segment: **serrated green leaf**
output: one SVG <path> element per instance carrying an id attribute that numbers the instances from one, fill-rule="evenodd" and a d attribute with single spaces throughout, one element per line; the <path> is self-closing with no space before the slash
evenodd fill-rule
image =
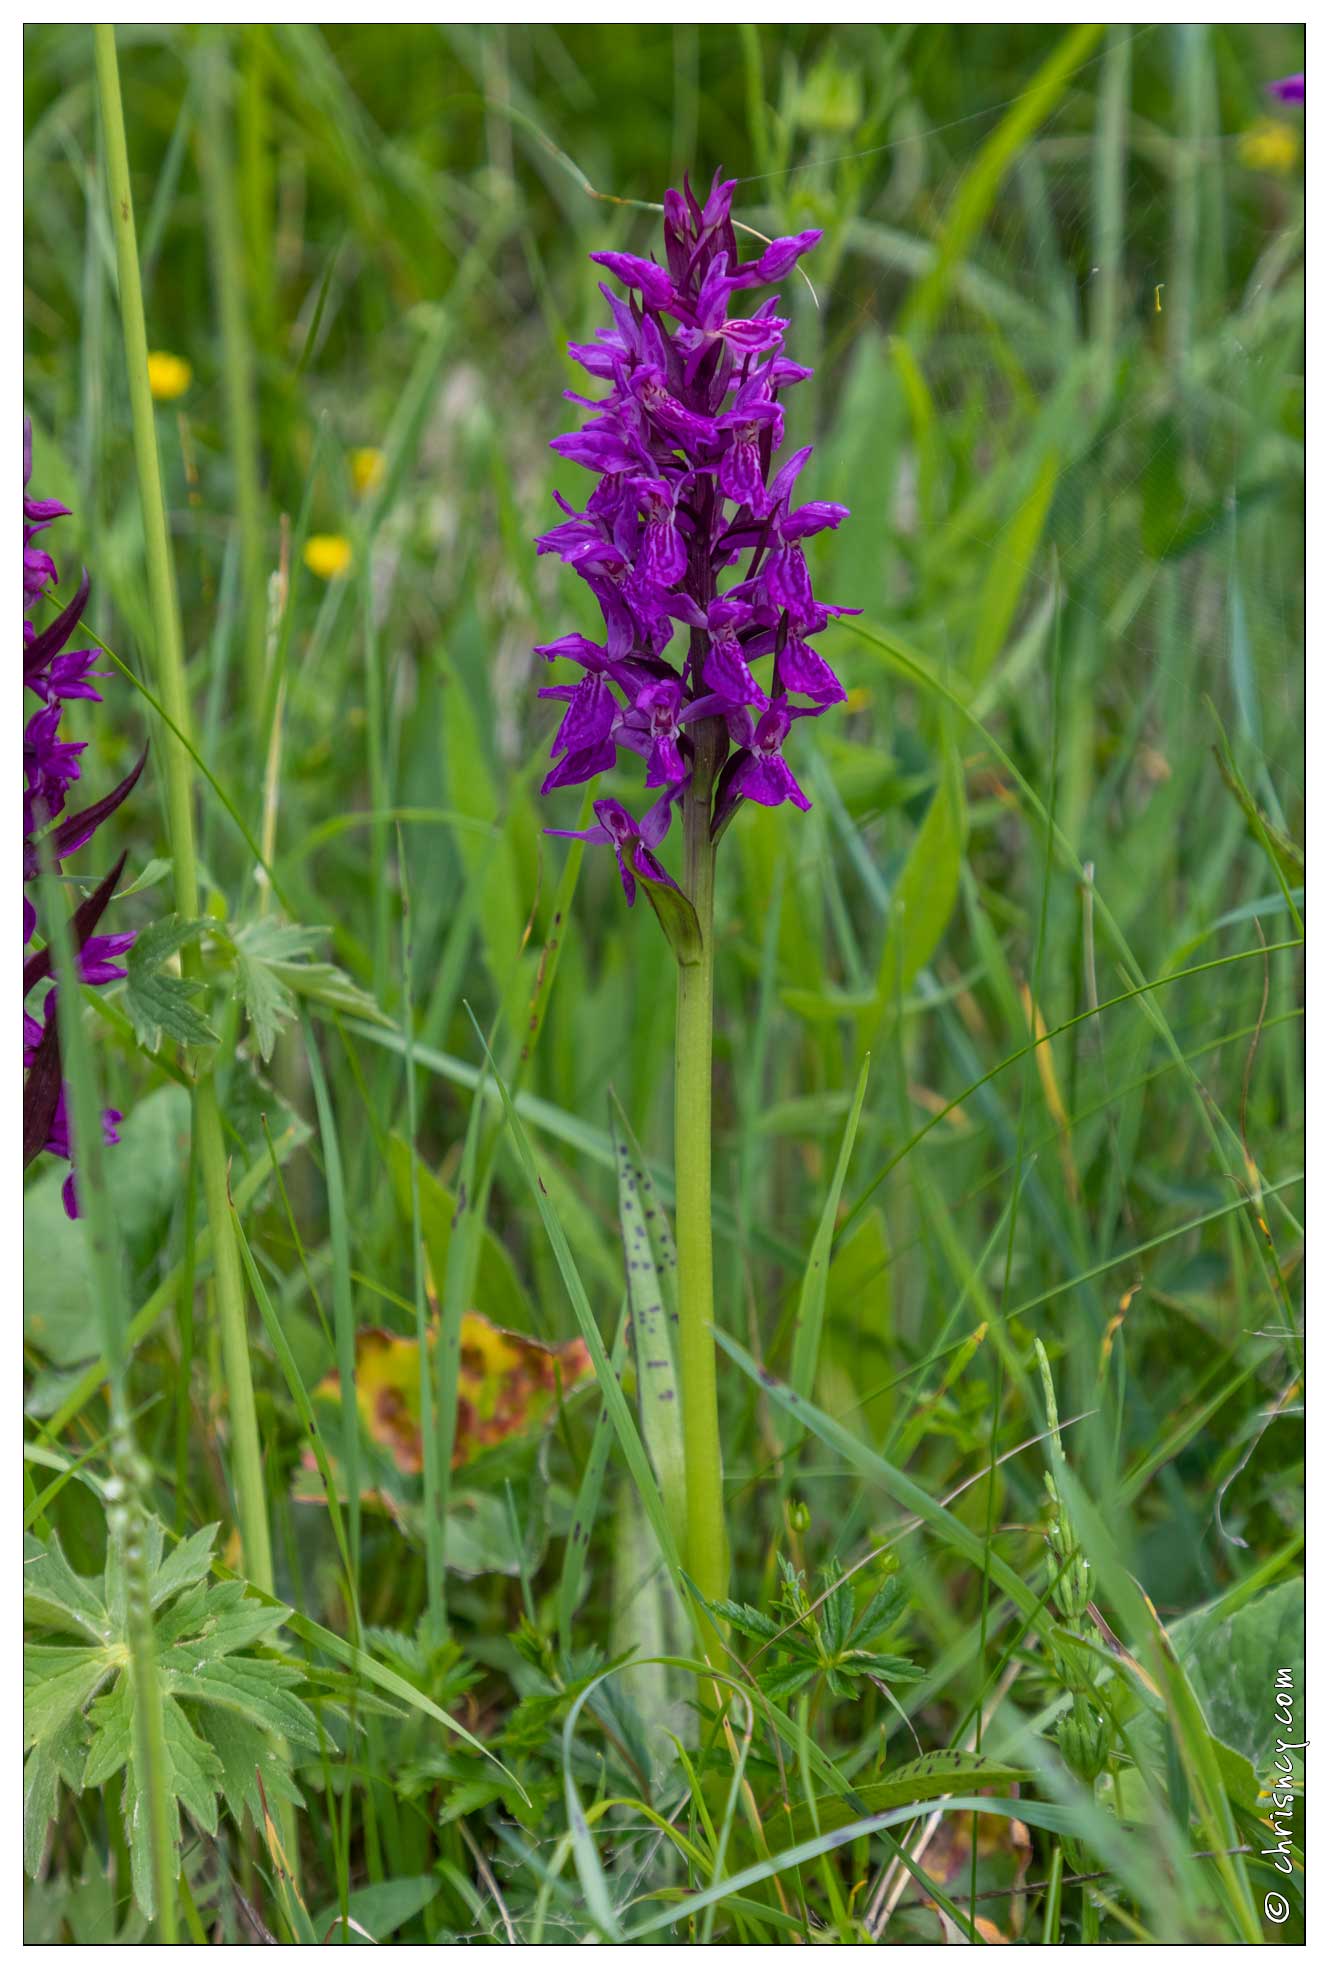
<path id="1" fill-rule="evenodd" d="M 193 1718 L 200 1735 L 209 1743 L 221 1766 L 218 1787 L 237 1826 L 243 1828 L 246 1812 L 256 1827 L 261 1824 L 262 1808 L 258 1784 L 259 1775 L 270 1803 L 279 1798 L 297 1805 L 302 1802 L 300 1791 L 272 1737 L 245 1716 L 229 1708 L 202 1704 Z"/>
<path id="2" fill-rule="evenodd" d="M 191 1001 L 201 987 L 200 981 L 173 975 L 161 967 L 187 943 L 215 925 L 212 918 L 187 920 L 173 914 L 139 932 L 127 958 L 124 1004 L 139 1044 L 155 1053 L 163 1034 L 185 1045 L 215 1044 L 217 1035 Z"/>
<path id="3" fill-rule="evenodd" d="M 289 1739 L 316 1747 L 320 1738 L 311 1712 L 300 1698 L 293 1694 L 289 1683 L 299 1680 L 299 1672 L 282 1663 L 232 1657 L 210 1661 L 206 1656 L 192 1657 L 188 1649 L 172 1649 L 169 1667 L 164 1659 L 160 1671 L 165 1691 L 177 1700 L 229 1709 Z"/>
<path id="4" fill-rule="evenodd" d="M 31 1624 L 103 1643 L 111 1639 L 112 1625 L 107 1610 L 89 1581 L 72 1572 L 55 1535 L 46 1543 L 29 1533 L 24 1538 L 24 1569 L 23 1582 L 24 1616 Z"/>
<path id="5" fill-rule="evenodd" d="M 236 990 L 252 1026 L 261 1058 L 266 1062 L 270 1059 L 280 1030 L 296 1016 L 297 1008 L 294 998 L 270 967 L 242 952 L 237 954 L 235 970 Z"/>
<path id="6" fill-rule="evenodd" d="M 819 1611 L 821 1628 L 827 1653 L 832 1656 L 839 1656 L 847 1643 L 853 1617 L 853 1590 L 851 1581 L 840 1579 Z"/>
<path id="7" fill-rule="evenodd" d="M 219 1524 L 215 1522 L 183 1540 L 155 1569 L 149 1586 L 149 1603 L 154 1610 L 170 1597 L 207 1576 Z"/>
<path id="8" fill-rule="evenodd" d="M 786 1664 L 758 1676 L 759 1684 L 763 1691 L 773 1699 L 784 1699 L 796 1693 L 808 1684 L 819 1672 L 816 1665 L 796 1662 Z"/>
<path id="9" fill-rule="evenodd" d="M 60 1730 L 36 1746 L 25 1760 L 23 1782 L 23 1863 L 29 1875 L 35 1876 L 41 1865 L 49 1825 L 56 1818 L 61 1784 L 77 1792 L 81 1788 L 86 1727 L 81 1716 L 70 1716 Z"/>
<path id="10" fill-rule="evenodd" d="M 282 1624 L 289 1610 L 283 1606 L 269 1607 L 247 1596 L 244 1582 L 238 1581 L 211 1588 L 201 1584 L 183 1596 L 157 1624 L 156 1638 L 163 1665 L 169 1664 L 174 1649 L 183 1646 L 193 1659 L 215 1659 L 246 1646 L 250 1646 Z"/>
<path id="11" fill-rule="evenodd" d="M 851 1672 L 859 1674 L 873 1674 L 889 1682 L 921 1680 L 925 1672 L 921 1666 L 906 1658 L 897 1656 L 855 1651 L 844 1657 L 841 1665 Z"/>
<path id="12" fill-rule="evenodd" d="M 753 1639 L 765 1640 L 772 1639 L 781 1629 L 771 1617 L 750 1605 L 729 1600 L 724 1600 L 713 1603 L 714 1610 L 724 1622 Z"/>
<path id="13" fill-rule="evenodd" d="M 120 1675 L 114 1688 L 91 1705 L 87 1716 L 93 1733 L 82 1778 L 83 1787 L 95 1787 L 105 1783 L 126 1765 L 132 1750 L 132 1691 L 128 1676 Z"/>
<path id="14" fill-rule="evenodd" d="M 886 1630 L 898 1616 L 903 1595 L 903 1584 L 898 1574 L 892 1574 L 878 1587 L 866 1604 L 853 1629 L 853 1637 L 859 1645 L 870 1644 L 876 1635 Z"/>
<path id="15" fill-rule="evenodd" d="M 102 1683 L 122 1665 L 115 1653 L 105 1648 L 62 1647 L 25 1644 L 23 1657 L 24 1677 L 24 1744 L 25 1750 L 59 1733 L 71 1716 L 81 1713 Z"/>
<path id="16" fill-rule="evenodd" d="M 326 927 L 283 924 L 266 917 L 241 927 L 232 939 L 236 957 L 236 990 L 250 1019 L 262 1059 L 269 1059 L 280 1029 L 298 1014 L 298 1000 L 303 999 L 383 1025 L 392 1025 L 375 1000 L 334 964 L 313 959 L 312 952 L 330 933 Z"/>
<path id="17" fill-rule="evenodd" d="M 179 1806 L 183 1804 L 197 1825 L 212 1836 L 217 1832 L 216 1796 L 222 1776 L 221 1762 L 209 1744 L 196 1734 L 181 1711 L 169 1702 L 163 1703 L 163 1726 L 167 1767 L 167 1819 L 170 1841 L 178 1869 L 181 1841 Z M 131 1863 L 135 1900 L 150 1920 L 157 1913 L 151 1843 L 146 1836 L 135 1836 L 141 1820 L 140 1808 L 143 1786 L 131 1730 L 131 1750 L 125 1774 L 122 1810 L 130 1841 Z"/>

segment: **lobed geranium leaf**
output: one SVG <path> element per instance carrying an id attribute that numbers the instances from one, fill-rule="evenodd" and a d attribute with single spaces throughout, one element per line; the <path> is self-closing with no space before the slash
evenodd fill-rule
<path id="1" fill-rule="evenodd" d="M 373 999 L 335 965 L 313 959 L 312 952 L 329 933 L 326 928 L 284 924 L 265 917 L 239 928 L 232 939 L 235 956 L 235 988 L 253 1028 L 259 1051 L 265 1062 L 270 1057 L 281 1029 L 297 1015 L 299 998 L 381 1024 L 391 1024 Z"/>
<path id="2" fill-rule="evenodd" d="M 164 1528 L 150 1518 L 141 1533 L 150 1607 L 154 1609 L 155 1672 L 161 1697 L 166 1764 L 168 1828 L 178 1857 L 181 1845 L 180 1809 L 205 1832 L 216 1833 L 219 1793 L 238 1823 L 260 1812 L 255 1772 L 260 1770 L 270 1795 L 298 1802 L 299 1794 L 284 1761 L 283 1744 L 315 1748 L 320 1738 L 312 1713 L 295 1690 L 305 1680 L 301 1668 L 274 1656 L 245 1653 L 283 1623 L 290 1609 L 251 1598 L 243 1580 L 212 1586 L 206 1579 L 218 1527 L 213 1524 L 184 1541 L 163 1559 Z M 40 1866 L 48 1826 L 58 1813 L 62 1786 L 76 1792 L 105 1785 L 124 1772 L 124 1822 L 130 1845 L 135 1900 L 150 1919 L 155 1911 L 155 1882 L 139 1805 L 143 1786 L 136 1735 L 126 1607 L 127 1587 L 119 1542 L 112 1539 L 103 1578 L 98 1584 L 74 1574 L 54 1537 L 48 1543 L 30 1535 L 25 1544 L 25 1617 L 34 1627 L 54 1635 L 73 1634 L 80 1646 L 42 1639 L 25 1646 L 25 1742 L 31 1746 L 25 1770 L 24 1858 L 30 1873 Z"/>

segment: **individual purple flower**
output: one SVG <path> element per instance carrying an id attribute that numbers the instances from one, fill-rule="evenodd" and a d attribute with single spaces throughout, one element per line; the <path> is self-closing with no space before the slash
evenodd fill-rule
<path id="1" fill-rule="evenodd" d="M 1287 103 L 1304 103 L 1305 97 L 1304 72 L 1300 72 L 1266 83 L 1266 92 L 1278 100 Z"/>
<path id="2" fill-rule="evenodd" d="M 586 830 L 549 829 L 549 833 L 566 838 L 579 838 L 588 842 L 609 843 L 613 846 L 624 891 L 629 907 L 635 902 L 637 876 L 672 887 L 677 887 L 651 851 L 651 844 L 661 838 L 668 824 L 668 809 L 671 795 L 667 794 L 644 818 L 640 826 L 620 803 L 609 798 L 594 802 L 596 823 Z"/>
<path id="3" fill-rule="evenodd" d="M 35 535 L 69 510 L 57 502 L 31 499 L 27 490 L 32 465 L 30 427 L 24 427 L 24 684 L 40 705 L 26 720 L 24 731 L 24 884 L 34 882 L 40 870 L 39 840 L 43 842 L 55 867 L 90 839 L 97 828 L 129 795 L 142 772 L 146 751 L 112 793 L 72 814 L 66 813 L 68 792 L 81 777 L 81 757 L 88 742 L 63 738 L 60 728 L 65 703 L 77 700 L 101 702 L 89 679 L 104 674 L 93 669 L 96 651 L 65 649 L 88 602 L 89 582 L 85 572 L 71 601 L 40 632 L 28 617 L 48 586 L 58 586 L 58 572 L 48 552 L 32 545 Z M 65 1085 L 61 1076 L 55 987 L 48 989 L 39 1015 L 26 1009 L 29 995 L 53 974 L 50 946 L 28 952 L 38 924 L 34 902 L 24 894 L 24 1167 L 43 1151 L 66 1161 L 72 1160 Z M 117 960 L 133 946 L 134 933 L 94 934 L 124 866 L 124 856 L 74 912 L 68 927 L 83 984 L 98 986 L 126 976 Z M 66 1212 L 72 1219 L 79 1214 L 73 1167 L 61 1188 Z M 102 1114 L 106 1143 L 116 1144 L 120 1111 L 109 1109 Z"/>
<path id="4" fill-rule="evenodd" d="M 847 518 L 847 508 L 821 499 L 793 505 L 793 487 L 810 454 L 806 448 L 776 468 L 784 430 L 783 394 L 813 373 L 783 353 L 788 322 L 773 294 L 750 307 L 749 291 L 783 280 L 822 236 L 812 229 L 767 243 L 757 257 L 743 261 L 731 213 L 734 184 L 717 175 L 703 205 L 687 183 L 664 196 L 664 262 L 615 251 L 590 256 L 626 289 L 626 298 L 602 285 L 613 323 L 569 351 L 604 394 L 565 393 L 591 414 L 578 430 L 551 441 L 557 455 L 596 474 L 596 485 L 582 512 L 556 494 L 564 519 L 537 540 L 538 552 L 556 554 L 586 583 L 604 619 L 603 641 L 572 633 L 537 647 L 539 655 L 576 664 L 582 678 L 539 691 L 564 705 L 542 791 L 583 784 L 630 752 L 645 760 L 647 788 L 664 790 L 639 825 L 616 799 L 595 802 L 596 823 L 577 837 L 613 846 L 629 904 L 641 877 L 669 881 L 655 856 L 676 804 L 692 789 L 700 758 L 714 837 L 742 803 L 809 805 L 782 751 L 795 719 L 819 714 L 845 698 L 844 687 L 811 641 L 847 609 L 820 602 L 813 592 L 804 543 Z"/>

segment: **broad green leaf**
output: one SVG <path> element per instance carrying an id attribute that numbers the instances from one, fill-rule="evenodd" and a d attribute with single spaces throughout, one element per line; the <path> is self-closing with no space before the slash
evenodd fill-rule
<path id="1" fill-rule="evenodd" d="M 437 1874 L 381 1881 L 353 1891 L 348 1896 L 347 1911 L 355 1926 L 342 1933 L 342 1917 L 338 1904 L 330 1904 L 311 1917 L 313 1928 L 320 1944 L 370 1945 L 385 1940 L 426 1907 L 442 1889 L 443 1883 Z"/>
<path id="2" fill-rule="evenodd" d="M 1220 1607 L 1203 1609 L 1185 1616 L 1168 1629 L 1172 1642 L 1198 1694 L 1214 1737 L 1233 1747 L 1258 1770 L 1267 1770 L 1275 1738 L 1304 1736 L 1304 1731 L 1278 1728 L 1273 1706 L 1280 1670 L 1288 1674 L 1296 1718 L 1304 1717 L 1301 1677 L 1305 1654 L 1305 1588 L 1302 1580 L 1290 1580 L 1263 1593 L 1224 1617 Z"/>
<path id="3" fill-rule="evenodd" d="M 480 1233 L 474 1297 L 487 1316 L 498 1323 L 528 1331 L 535 1323 L 533 1308 L 506 1248 L 487 1226 Z M 436 1293 L 443 1290 L 453 1227 L 458 1214 L 458 1198 L 417 1155 L 421 1225 Z M 411 1213 L 411 1150 L 403 1138 L 393 1135 L 388 1143 L 388 1168 L 403 1221 L 409 1225 Z"/>
<path id="4" fill-rule="evenodd" d="M 54 1165 L 26 1187 L 23 1198 L 24 1246 L 29 1253 L 59 1249 L 59 1265 L 27 1264 L 23 1279 L 24 1337 L 56 1366 L 72 1366 L 97 1354 L 101 1338 L 94 1319 L 87 1226 L 83 1219 L 69 1221 L 60 1195 L 66 1165 Z M 124 1243 L 134 1263 L 153 1264 L 188 1169 L 189 1097 L 185 1089 L 173 1084 L 155 1089 L 136 1102 L 120 1126 L 120 1149 L 105 1159 L 106 1181 Z"/>

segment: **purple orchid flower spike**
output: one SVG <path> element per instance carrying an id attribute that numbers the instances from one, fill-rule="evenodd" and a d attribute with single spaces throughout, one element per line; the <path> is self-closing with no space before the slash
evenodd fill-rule
<path id="1" fill-rule="evenodd" d="M 1305 103 L 1305 89 L 1304 72 L 1298 72 L 1270 82 L 1266 86 L 1266 92 L 1277 100 L 1287 103 Z"/>
<path id="2" fill-rule="evenodd" d="M 28 617 L 48 586 L 58 586 L 56 565 L 45 550 L 32 545 L 35 536 L 70 511 L 58 502 L 32 499 L 26 491 L 32 470 L 31 430 L 24 425 L 24 684 L 40 705 L 26 721 L 24 733 L 24 883 L 34 882 L 40 870 L 39 838 L 56 866 L 85 843 L 131 792 L 142 771 L 147 752 L 112 792 L 74 814 L 66 814 L 67 792 L 79 780 L 86 743 L 61 737 L 60 727 L 65 703 L 77 700 L 102 701 L 89 679 L 107 674 L 94 669 L 97 651 L 65 649 L 84 612 L 90 588 L 85 571 L 71 600 L 40 632 Z M 24 894 L 24 1166 L 44 1151 L 71 1162 L 71 1147 L 65 1089 L 61 1074 L 55 986 L 48 990 L 38 1013 L 27 1010 L 28 995 L 52 976 L 50 947 L 28 953 L 37 925 L 36 907 Z M 134 933 L 94 934 L 125 864 L 123 857 L 75 911 L 68 926 L 83 983 L 96 987 L 127 975 L 116 961 L 134 944 Z M 61 1188 L 66 1212 L 72 1219 L 79 1214 L 73 1167 Z M 117 1143 L 120 1111 L 107 1109 L 102 1117 L 106 1143 Z"/>
<path id="3" fill-rule="evenodd" d="M 742 260 L 732 214 L 733 183 L 717 175 L 703 203 L 687 184 L 665 194 L 662 259 L 609 251 L 590 256 L 624 291 L 602 285 L 613 323 L 569 350 L 603 395 L 566 394 L 592 414 L 579 430 L 551 441 L 557 455 L 594 473 L 596 485 L 582 512 L 556 494 L 564 518 L 537 541 L 538 552 L 556 554 L 586 582 L 604 617 L 603 641 L 572 634 L 539 646 L 538 654 L 577 665 L 581 680 L 545 686 L 539 694 L 564 704 L 543 793 L 593 780 L 627 752 L 644 759 L 646 787 L 664 792 L 639 827 L 616 799 L 596 801 L 596 824 L 578 837 L 613 847 L 630 902 L 640 874 L 668 882 L 655 855 L 676 806 L 703 798 L 713 839 L 742 804 L 809 806 L 782 749 L 797 718 L 819 715 L 846 697 L 842 683 L 812 642 L 844 609 L 816 600 L 806 557 L 806 541 L 846 519 L 847 507 L 820 499 L 793 504 L 794 485 L 811 456 L 807 447 L 776 468 L 784 433 L 783 396 L 812 373 L 783 353 L 789 321 L 773 294 L 751 307 L 745 296 L 787 278 L 822 236 L 812 229 L 765 243 L 756 257 Z"/>

